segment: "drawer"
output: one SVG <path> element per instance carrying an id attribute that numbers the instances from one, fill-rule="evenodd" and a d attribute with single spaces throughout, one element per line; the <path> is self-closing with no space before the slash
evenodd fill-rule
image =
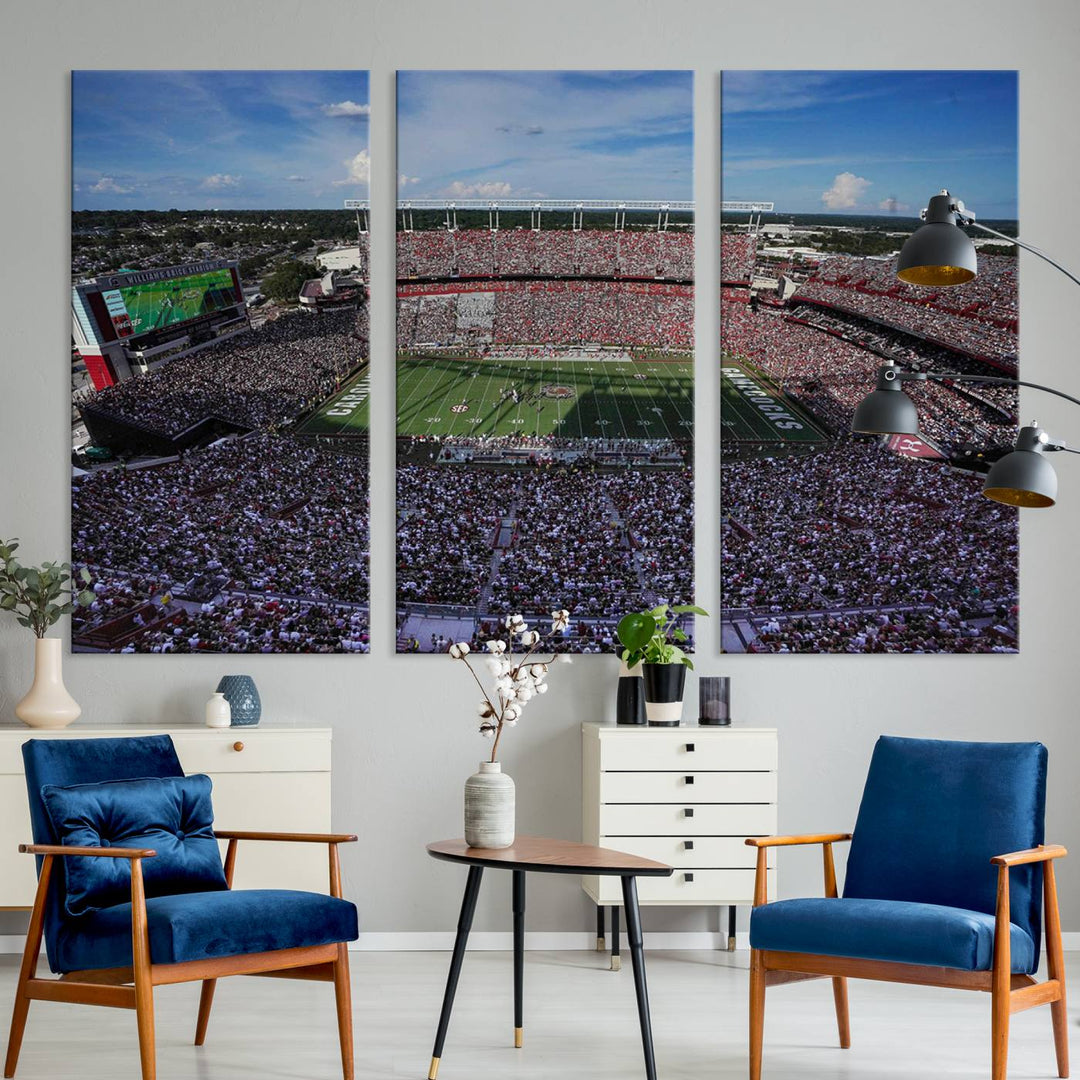
<path id="1" fill-rule="evenodd" d="M 600 807 L 599 832 L 613 838 L 629 836 L 730 836 L 740 838 L 771 835 L 776 833 L 776 810 L 774 805 L 764 804 L 733 805 L 711 804 L 693 804 L 686 806 L 664 803 L 651 805 L 613 804 Z"/>
<path id="2" fill-rule="evenodd" d="M 329 772 L 331 768 L 331 732 L 272 731 L 255 729 L 232 728 L 219 731 L 203 731 L 195 733 L 171 733 L 184 773 L 265 772 Z"/>
<path id="3" fill-rule="evenodd" d="M 746 846 L 745 838 L 720 836 L 688 837 L 608 836 L 601 837 L 600 845 L 680 868 L 721 869 L 754 869 L 756 864 L 756 849 Z M 768 848 L 768 867 L 775 866 L 774 851 Z"/>
<path id="4" fill-rule="evenodd" d="M 655 729 L 601 738 L 601 770 L 653 771 L 662 770 L 681 771 L 771 771 L 777 769 L 777 740 L 773 733 L 709 732 L 702 734 L 698 729 L 673 730 L 669 733 Z"/>
<path id="5" fill-rule="evenodd" d="M 600 779 L 600 802 L 605 803 L 679 803 L 684 806 L 695 803 L 776 803 L 777 781 L 775 772 L 720 773 L 716 772 L 687 772 L 604 772 Z"/>
<path id="6" fill-rule="evenodd" d="M 752 905 L 753 899 L 755 871 L 750 869 L 677 871 L 669 878 L 637 878 L 639 902 L 643 905 L 678 906 Z M 599 904 L 622 904 L 621 884 L 617 877 L 595 877 L 590 880 L 589 892 Z M 776 896 L 776 872 L 773 868 L 767 875 L 769 896 Z M 686 880 L 686 874 L 692 874 L 693 881 Z"/>

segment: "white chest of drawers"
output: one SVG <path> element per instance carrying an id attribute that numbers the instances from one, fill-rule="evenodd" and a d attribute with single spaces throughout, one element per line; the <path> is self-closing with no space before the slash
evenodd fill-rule
<path id="1" fill-rule="evenodd" d="M 193 726 L 168 729 L 145 726 L 106 728 L 73 727 L 61 731 L 33 730 L 21 726 L 0 728 L 0 908 L 31 907 L 36 885 L 34 859 L 16 852 L 18 845 L 32 840 L 21 747 L 29 738 L 66 738 L 125 737 L 165 733 L 172 737 L 184 773 L 206 773 L 212 778 L 215 824 L 222 829 L 306 832 L 331 832 L 331 729 L 263 726 L 217 730 Z M 328 879 L 326 852 L 320 845 L 261 842 L 239 845 L 235 879 L 236 888 L 284 888 L 326 892 Z"/>
<path id="2" fill-rule="evenodd" d="M 664 862 L 677 868 L 671 878 L 641 879 L 639 887 L 641 905 L 728 906 L 733 919 L 734 907 L 753 904 L 755 852 L 744 843 L 746 837 L 775 834 L 777 826 L 777 730 L 736 726 L 660 728 L 583 723 L 583 841 Z M 613 878 L 583 877 L 583 889 L 599 907 L 621 905 L 620 883 Z M 775 897 L 775 872 L 770 851 L 769 892 Z"/>

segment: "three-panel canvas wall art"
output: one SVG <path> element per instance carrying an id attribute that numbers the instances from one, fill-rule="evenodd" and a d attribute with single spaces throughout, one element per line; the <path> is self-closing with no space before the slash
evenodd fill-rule
<path id="1" fill-rule="evenodd" d="M 893 275 L 896 254 L 929 197 L 946 186 L 1000 230 L 1016 235 L 1017 83 L 1015 72 L 725 72 L 721 87 L 720 233 L 702 247 L 695 227 L 693 73 L 676 71 L 407 71 L 397 74 L 396 344 L 392 355 L 370 355 L 368 307 L 391 286 L 372 277 L 368 74 L 354 71 L 180 72 L 75 72 L 72 89 L 72 562 L 89 570 L 96 602 L 75 616 L 73 648 L 101 652 L 367 652 L 370 646 L 368 428 L 370 391 L 396 395 L 396 651 L 441 654 L 456 640 L 481 645 L 511 612 L 536 621 L 563 607 L 572 614 L 559 651 L 613 653 L 620 616 L 657 605 L 696 602 L 712 611 L 724 652 L 1007 652 L 1017 650 L 1017 517 L 979 495 L 981 471 L 1013 439 L 1016 391 L 940 381 L 915 390 L 920 437 L 851 436 L 851 413 L 885 360 L 918 371 L 1017 375 L 1016 248 L 980 241 L 978 278 L 951 290 L 904 285 Z M 694 470 L 720 493 L 721 518 L 704 558 L 720 565 L 721 596 L 695 595 Z M 720 257 L 720 342 L 694 345 L 695 259 L 714 267 Z M 719 365 L 720 403 L 697 402 L 709 458 L 695 463 L 695 362 Z"/>

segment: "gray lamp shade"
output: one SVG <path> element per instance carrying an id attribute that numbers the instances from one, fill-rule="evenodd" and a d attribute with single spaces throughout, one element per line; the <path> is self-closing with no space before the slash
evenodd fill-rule
<path id="1" fill-rule="evenodd" d="M 1056 504 L 1058 483 L 1056 473 L 1041 451 L 1021 449 L 1013 451 L 999 459 L 991 468 L 984 482 L 983 493 L 986 497 L 1006 505 L 1029 508 L 1046 508 Z"/>
<path id="2" fill-rule="evenodd" d="M 919 429 L 917 408 L 908 396 L 897 386 L 890 389 L 876 389 L 864 398 L 856 408 L 852 422 L 852 431 L 856 433 L 879 434 L 903 434 L 918 435 Z"/>
<path id="3" fill-rule="evenodd" d="M 978 271 L 974 244 L 959 226 L 945 221 L 924 224 L 904 243 L 897 261 L 896 274 L 903 282 L 924 286 L 953 286 L 972 280 Z"/>

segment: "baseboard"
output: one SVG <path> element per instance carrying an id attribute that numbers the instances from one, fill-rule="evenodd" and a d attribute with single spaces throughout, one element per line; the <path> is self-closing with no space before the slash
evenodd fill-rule
<path id="1" fill-rule="evenodd" d="M 434 932 L 379 932 L 365 933 L 349 946 L 351 951 L 374 952 L 451 951 L 454 941 L 454 931 Z M 658 932 L 644 934 L 644 946 L 650 950 L 683 950 L 716 951 L 726 948 L 726 935 L 710 932 Z M 587 932 L 527 932 L 525 949 L 533 951 L 594 951 L 596 946 L 595 935 Z M 512 947 L 512 934 L 508 932 L 476 932 L 470 935 L 469 948 L 478 951 L 509 951 Z M 0 935 L 0 954 L 17 954 L 22 952 L 25 940 L 23 934 Z M 1080 932 L 1067 932 L 1062 935 L 1065 951 L 1080 951 Z M 749 949 L 748 934 L 739 931 L 736 940 L 737 950 Z M 622 949 L 626 950 L 625 935 Z"/>

